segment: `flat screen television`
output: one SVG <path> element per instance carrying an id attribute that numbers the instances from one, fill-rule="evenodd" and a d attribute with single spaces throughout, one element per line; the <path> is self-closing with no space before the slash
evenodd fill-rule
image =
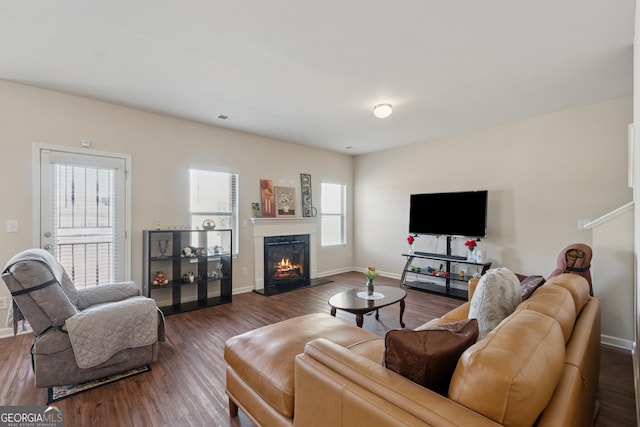
<path id="1" fill-rule="evenodd" d="M 451 192 L 437 193 L 411 194 L 410 201 L 409 233 L 414 234 L 461 236 L 477 238 L 486 238 L 487 206 L 488 190 L 476 191 Z"/>

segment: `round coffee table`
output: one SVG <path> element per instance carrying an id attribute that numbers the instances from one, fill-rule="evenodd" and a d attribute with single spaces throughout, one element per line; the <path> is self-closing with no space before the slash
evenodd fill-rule
<path id="1" fill-rule="evenodd" d="M 383 307 L 400 302 L 400 325 L 404 328 L 403 315 L 405 308 L 405 302 L 406 292 L 402 289 L 394 287 L 384 286 L 375 286 L 374 299 L 366 299 L 359 296 L 357 293 L 366 294 L 364 287 L 352 289 L 338 293 L 330 298 L 328 303 L 331 307 L 331 315 L 335 317 L 337 308 L 356 315 L 356 323 L 358 327 L 362 327 L 364 314 L 376 310 L 375 318 L 379 320 L 379 315 L 378 310 Z"/>

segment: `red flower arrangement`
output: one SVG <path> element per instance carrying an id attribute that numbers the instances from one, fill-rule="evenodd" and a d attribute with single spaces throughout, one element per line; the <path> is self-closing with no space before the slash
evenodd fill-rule
<path id="1" fill-rule="evenodd" d="M 477 241 L 472 239 L 471 240 L 467 240 L 465 243 L 465 246 L 471 251 L 473 251 L 477 245 Z"/>
<path id="2" fill-rule="evenodd" d="M 407 241 L 410 245 L 414 243 L 415 239 L 414 236 L 410 235 L 408 235 L 407 240 Z"/>

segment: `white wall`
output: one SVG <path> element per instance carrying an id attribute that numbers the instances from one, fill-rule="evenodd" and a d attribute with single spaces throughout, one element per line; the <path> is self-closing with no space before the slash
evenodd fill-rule
<path id="1" fill-rule="evenodd" d="M 18 251 L 32 246 L 31 153 L 33 142 L 78 147 L 82 139 L 91 139 L 95 150 L 131 154 L 133 166 L 133 279 L 139 283 L 142 276 L 142 229 L 154 227 L 157 217 L 165 224 L 187 224 L 187 168 L 220 166 L 240 171 L 240 221 L 251 216 L 250 203 L 259 200 L 258 183 L 261 178 L 294 182 L 299 189 L 299 173 L 311 173 L 315 205 L 319 205 L 321 180 L 346 183 L 354 192 L 353 204 L 349 199 L 349 245 L 318 250 L 318 275 L 374 264 L 388 275 L 399 277 L 404 261 L 400 254 L 406 250 L 409 193 L 420 192 L 489 189 L 489 213 L 488 238 L 479 243 L 495 266 L 506 266 L 520 273 L 548 275 L 555 267 L 556 257 L 561 248 L 576 241 L 592 244 L 590 231 L 577 230 L 577 219 L 593 219 L 631 200 L 631 191 L 627 186 L 627 125 L 632 121 L 632 99 L 626 98 L 557 113 L 374 154 L 353 157 L 273 140 L 0 80 L 0 138 L 3 166 L 0 170 L 0 266 Z M 253 288 L 253 245 L 250 226 L 240 229 L 241 255 L 234 262 L 234 290 L 245 290 Z M 416 250 L 440 251 L 432 239 L 418 238 Z M 8 219 L 20 220 L 20 233 L 7 233 L 5 225 Z M 464 253 L 461 239 L 455 242 L 458 253 Z M 9 296 L 5 287 L 0 285 L 0 296 Z M 247 268 L 247 276 L 240 275 L 242 266 Z"/>
<path id="2" fill-rule="evenodd" d="M 634 75 L 633 120 L 635 130 L 634 135 L 634 150 L 631 154 L 633 159 L 633 186 L 634 212 L 634 271 L 635 275 L 634 292 L 634 305 L 635 317 L 633 323 L 635 336 L 633 360 L 636 403 L 636 414 L 640 416 L 640 355 L 638 352 L 638 341 L 640 337 L 640 274 L 638 274 L 638 255 L 640 252 L 640 209 L 638 205 L 640 202 L 640 133 L 638 128 L 640 125 L 640 10 L 637 6 L 637 0 L 636 3 L 634 29 L 634 64 L 633 71 Z"/>
<path id="3" fill-rule="evenodd" d="M 401 273 L 405 260 L 400 254 L 407 249 L 409 194 L 414 193 L 485 189 L 489 191 L 488 221 L 488 237 L 478 244 L 495 267 L 504 266 L 523 274 L 540 274 L 546 277 L 555 269 L 557 254 L 570 243 L 580 242 L 592 245 L 591 231 L 578 230 L 578 219 L 594 219 L 632 200 L 632 192 L 627 186 L 627 129 L 632 120 L 632 98 L 626 98 L 560 112 L 388 151 L 359 156 L 355 159 L 355 262 L 360 267 L 373 264 L 387 275 L 397 276 Z M 417 251 L 444 252 L 444 238 L 437 242 L 431 237 L 419 237 L 415 245 Z M 633 298 L 628 289 L 613 300 L 595 284 L 596 292 L 612 306 L 625 305 Z M 454 241 L 454 253 L 465 255 L 464 238 Z M 464 208 L 452 206 L 437 207 L 450 210 L 452 215 L 464 216 Z M 626 330 L 610 330 L 613 336 L 626 336 Z M 600 277 L 610 275 L 610 271 L 597 271 Z"/>
<path id="4" fill-rule="evenodd" d="M 593 245 L 592 276 L 594 287 L 594 292 L 601 296 L 601 331 L 604 341 L 630 350 L 635 339 L 634 332 L 634 322 L 629 320 L 634 318 L 634 249 L 633 245 L 634 215 L 633 209 L 630 210 L 598 226 L 593 229 Z"/>
<path id="5" fill-rule="evenodd" d="M 132 279 L 141 285 L 142 271 L 142 229 L 155 228 L 156 218 L 165 226 L 188 224 L 188 168 L 222 167 L 239 171 L 240 256 L 234 262 L 234 291 L 253 289 L 253 244 L 251 224 L 242 228 L 243 220 L 251 217 L 251 202 L 259 201 L 259 179 L 272 179 L 275 185 L 300 187 L 300 173 L 311 173 L 314 204 L 320 201 L 320 184 L 322 180 L 344 183 L 352 188 L 352 156 L 344 155 L 173 118 L 0 80 L 0 142 L 2 149 L 2 167 L 0 171 L 0 268 L 13 254 L 32 246 L 32 144 L 39 143 L 80 148 L 81 139 L 89 139 L 94 150 L 129 154 L 132 158 Z M 350 257 L 352 246 L 325 249 L 318 247 L 318 273 L 347 270 L 352 264 Z M 20 233 L 7 233 L 5 224 L 8 219 L 19 219 Z M 1 285 L 0 296 L 9 296 L 6 286 Z M 4 319 L 6 310 L 0 310 L 0 319 Z M 246 267 L 247 275 L 241 275 L 241 267 Z M 300 213 L 300 196 L 297 201 Z"/>

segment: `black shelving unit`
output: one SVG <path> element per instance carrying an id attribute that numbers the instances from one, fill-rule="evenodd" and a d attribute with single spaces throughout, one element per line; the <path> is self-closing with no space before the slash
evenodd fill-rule
<path id="1" fill-rule="evenodd" d="M 451 237 L 447 236 L 447 253 L 443 254 L 422 252 L 407 253 L 401 255 L 407 257 L 407 259 L 401 278 L 401 286 L 416 288 L 439 293 L 459 298 L 467 299 L 468 295 L 467 290 L 452 287 L 451 284 L 455 282 L 466 284 L 472 276 L 468 274 L 464 276 L 452 273 L 451 265 L 458 264 L 465 264 L 479 268 L 481 276 L 491 267 L 491 262 L 481 263 L 470 261 L 465 257 L 452 255 L 451 250 Z M 423 270 L 419 271 L 411 270 L 411 266 L 415 258 L 433 260 L 442 262 L 443 266 L 442 272 L 437 275 Z M 407 274 L 415 274 L 417 279 L 413 281 L 407 281 Z M 425 280 L 417 280 L 421 278 Z"/>
<path id="2" fill-rule="evenodd" d="M 232 229 L 215 229 L 213 230 L 143 230 L 143 282 L 145 295 L 156 300 L 163 313 L 168 315 L 232 302 L 232 255 L 231 251 Z M 154 284 L 155 274 L 161 270 L 167 279 L 166 283 Z M 189 273 L 193 273 L 193 280 L 189 280 Z M 165 252 L 161 253 L 161 246 L 165 246 Z"/>

